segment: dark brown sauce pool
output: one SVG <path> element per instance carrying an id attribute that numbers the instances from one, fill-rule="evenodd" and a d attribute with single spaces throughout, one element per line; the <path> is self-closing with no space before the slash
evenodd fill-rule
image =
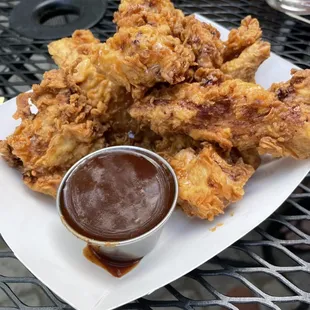
<path id="1" fill-rule="evenodd" d="M 61 197 L 61 207 L 64 218 L 75 231 L 86 237 L 99 241 L 123 241 L 139 236 L 150 230 L 163 220 L 171 207 L 174 196 L 173 180 L 167 172 L 166 168 L 149 158 L 133 152 L 125 151 L 115 151 L 108 153 L 104 153 L 89 159 L 74 170 L 65 183 Z"/>
<path id="2" fill-rule="evenodd" d="M 118 150 L 100 154 L 95 157 L 87 159 L 73 171 L 65 182 L 60 198 L 60 207 L 65 221 L 78 233 L 95 241 L 118 242 L 131 239 L 139 236 L 152 229 L 163 220 L 171 208 L 175 194 L 174 180 L 169 171 L 160 161 L 129 150 Z M 116 277 L 121 277 L 130 271 L 139 263 L 140 259 L 120 261 L 118 257 L 104 256 L 97 246 L 87 245 L 83 252 L 84 256 L 91 262 L 103 268 Z"/>
<path id="3" fill-rule="evenodd" d="M 91 262 L 106 270 L 111 274 L 116 277 L 120 277 L 119 278 L 123 276 L 129 272 L 134 268 L 136 267 L 140 260 L 136 260 L 126 261 L 122 262 L 113 260 L 103 255 L 98 253 L 95 248 L 89 245 L 87 245 L 84 249 L 83 251 L 84 257 L 90 261 Z"/>

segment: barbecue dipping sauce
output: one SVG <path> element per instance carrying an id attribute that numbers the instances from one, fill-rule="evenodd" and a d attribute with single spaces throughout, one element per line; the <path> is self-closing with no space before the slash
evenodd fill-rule
<path id="1" fill-rule="evenodd" d="M 64 218 L 72 228 L 83 236 L 100 241 L 118 241 L 127 240 L 141 235 L 155 227 L 167 214 L 172 205 L 174 196 L 173 179 L 162 165 L 149 158 L 130 151 L 116 151 L 101 154 L 88 160 L 77 168 L 68 178 L 63 188 L 61 199 L 61 207 Z"/>

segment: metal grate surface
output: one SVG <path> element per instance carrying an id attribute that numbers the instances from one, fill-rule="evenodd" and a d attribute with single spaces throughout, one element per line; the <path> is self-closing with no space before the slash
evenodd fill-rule
<path id="1" fill-rule="evenodd" d="M 191 273 L 147 296 L 125 306 L 120 309 L 139 309 L 143 310 L 156 309 L 245 309 L 249 310 L 268 309 L 295 309 L 300 310 L 309 309 L 310 299 L 310 175 L 308 175 L 286 202 L 271 217 L 242 239 Z M 303 68 L 310 67 L 310 25 L 294 19 L 271 9 L 263 0 L 243 0 L 239 1 L 221 0 L 213 0 L 187 1 L 175 1 L 176 6 L 188 14 L 197 12 L 229 28 L 238 26 L 240 19 L 249 14 L 258 18 L 262 26 L 265 38 L 272 43 L 272 48 L 274 52 Z M 31 84 L 39 82 L 44 71 L 51 69 L 54 65 L 47 53 L 47 40 L 33 40 L 18 36 L 15 32 L 9 29 L 8 20 L 11 10 L 19 1 L 0 0 L 0 95 L 8 99 L 30 88 Z M 20 263 L 4 242 L 0 240 L 0 309 L 73 309 L 58 298 Z M 108 9 L 102 21 L 91 30 L 103 41 L 116 31 L 112 22 L 112 16 L 118 5 L 118 1 L 108 1 Z"/>

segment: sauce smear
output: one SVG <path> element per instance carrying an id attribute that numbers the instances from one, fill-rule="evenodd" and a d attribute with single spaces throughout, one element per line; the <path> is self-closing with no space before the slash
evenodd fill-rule
<path id="1" fill-rule="evenodd" d="M 84 257 L 90 261 L 91 262 L 105 269 L 106 270 L 115 277 L 119 278 L 123 276 L 129 272 L 134 268 L 136 267 L 140 260 L 138 260 L 122 262 L 111 260 L 111 258 L 106 257 L 101 254 L 98 253 L 92 246 L 88 245 L 83 250 Z"/>

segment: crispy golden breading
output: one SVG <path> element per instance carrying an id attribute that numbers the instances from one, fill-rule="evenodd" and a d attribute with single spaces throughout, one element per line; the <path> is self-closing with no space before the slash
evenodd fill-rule
<path id="1" fill-rule="evenodd" d="M 296 158 L 301 159 L 309 158 L 310 122 L 309 124 L 310 116 L 310 70 L 298 70 L 292 69 L 292 77 L 289 81 L 281 83 L 276 83 L 271 86 L 270 91 L 275 93 L 276 97 L 280 100 L 287 106 L 298 113 L 301 111 L 304 126 L 296 128 L 291 128 L 296 130 L 294 137 L 288 146 L 285 142 L 277 141 L 270 137 L 263 139 L 260 143 L 260 153 L 269 153 L 276 157 L 282 157 L 291 155 Z"/>
<path id="2" fill-rule="evenodd" d="M 310 70 L 294 71 L 292 78 L 289 82 L 274 84 L 268 92 L 258 85 L 253 84 L 256 70 L 263 61 L 269 57 L 270 45 L 260 40 L 262 33 L 258 21 L 249 16 L 242 20 L 240 27 L 231 31 L 226 42 L 221 41 L 219 32 L 213 27 L 175 9 L 170 0 L 122 0 L 114 18 L 119 31 L 105 43 L 101 43 L 89 30 L 77 30 L 71 37 L 52 42 L 49 46 L 49 51 L 60 70 L 47 71 L 41 84 L 33 86 L 33 93 L 21 94 L 17 100 L 17 110 L 14 117 L 22 120 L 12 135 L 0 143 L 0 152 L 10 165 L 19 169 L 23 175 L 24 182 L 33 190 L 54 196 L 65 172 L 78 160 L 89 153 L 101 148 L 113 145 L 134 145 L 153 150 L 168 160 L 175 171 L 179 181 L 179 203 L 186 214 L 210 220 L 222 213 L 229 204 L 242 198 L 245 184 L 260 164 L 260 154 L 270 154 L 276 157 L 289 156 L 301 159 L 310 157 Z M 37 114 L 31 111 L 28 99 L 37 107 Z"/>
<path id="3" fill-rule="evenodd" d="M 212 85 L 219 85 L 225 81 L 228 80 L 232 79 L 231 77 L 225 74 L 224 74 L 221 70 L 217 69 L 202 68 L 197 69 L 194 74 L 194 81 L 198 82 L 202 82 L 200 84 L 205 86 Z"/>
<path id="4" fill-rule="evenodd" d="M 125 27 L 138 27 L 146 25 L 150 25 L 166 33 L 168 32 L 171 34 L 177 35 L 181 32 L 182 28 L 182 22 L 184 15 L 182 11 L 175 9 L 173 5 L 170 0 L 122 0 L 120 5 L 118 11 L 114 13 L 114 22 L 117 24 L 118 28 Z"/>
<path id="5" fill-rule="evenodd" d="M 177 135 L 165 136 L 162 137 L 160 135 L 153 143 L 153 149 L 151 149 L 163 157 L 167 160 L 169 160 L 174 156 L 180 151 L 187 148 L 200 149 L 201 145 L 200 141 L 196 141 L 187 135 L 178 134 L 180 135 L 175 134 Z"/>
<path id="6" fill-rule="evenodd" d="M 270 91 L 275 93 L 278 99 L 287 104 L 293 106 L 297 104 L 301 106 L 303 113 L 307 118 L 307 120 L 310 120 L 310 69 L 300 70 L 292 69 L 291 71 L 292 77 L 289 81 L 281 83 L 275 83 L 271 85 Z"/>
<path id="7" fill-rule="evenodd" d="M 48 45 L 49 52 L 59 67 L 68 71 L 77 85 L 85 92 L 93 107 L 92 114 L 100 119 L 101 123 L 106 123 L 110 125 L 109 132 L 106 134 L 109 139 L 108 145 L 115 145 L 116 141 L 125 143 L 129 143 L 128 132 L 130 131 L 139 132 L 139 125 L 132 119 L 127 111 L 132 102 L 132 98 L 125 88 L 117 85 L 106 79 L 104 75 L 98 73 L 91 59 L 100 45 L 100 41 L 94 37 L 92 33 L 88 30 L 78 30 L 73 33 L 72 38 L 64 38 L 53 42 Z"/>
<path id="8" fill-rule="evenodd" d="M 213 220 L 215 216 L 224 213 L 224 209 L 231 203 L 240 200 L 244 194 L 244 186 L 255 170 L 249 165 L 244 164 L 241 159 L 234 163 L 224 159 L 218 154 L 213 146 L 206 144 L 202 150 L 197 153 L 191 148 L 181 150 L 169 161 L 177 176 L 179 184 L 179 204 L 186 213 L 191 216 L 197 216 L 203 219 Z"/>
<path id="9" fill-rule="evenodd" d="M 21 169 L 22 167 L 22 162 L 19 158 L 12 154 L 12 149 L 9 144 L 8 146 L 7 140 L 0 140 L 0 157 L 2 157 L 6 161 L 9 166 L 14 168 Z"/>
<path id="10" fill-rule="evenodd" d="M 114 20 L 117 24 L 119 28 L 130 27 L 138 27 L 148 25 L 155 27 L 159 31 L 165 34 L 170 34 L 181 39 L 182 42 L 189 45 L 195 54 L 198 65 L 204 67 L 219 68 L 223 61 L 222 55 L 224 50 L 224 45 L 220 38 L 219 32 L 213 27 L 196 19 L 194 15 L 184 17 L 184 15 L 180 10 L 176 10 L 173 5 L 169 0 L 134 0 L 136 1 L 123 0 L 120 5 L 118 11 L 114 15 Z"/>
<path id="11" fill-rule="evenodd" d="M 295 132 L 292 134 L 292 138 L 287 141 L 281 137 L 277 138 L 268 136 L 264 137 L 260 140 L 258 149 L 260 154 L 269 154 L 275 157 L 292 157 L 296 159 L 308 159 L 310 156 L 309 148 L 310 134 L 310 128 L 309 123 L 304 121 L 304 126 L 298 126 L 296 130 L 293 128 L 290 129 Z"/>
<path id="12" fill-rule="evenodd" d="M 305 121 L 303 117 L 299 106 L 291 107 L 280 102 L 275 96 L 258 85 L 244 82 L 240 80 L 228 80 L 219 85 L 205 86 L 198 83 L 186 83 L 177 85 L 173 87 L 164 87 L 154 90 L 147 96 L 133 105 L 130 109 L 131 116 L 141 122 L 150 126 L 152 130 L 161 135 L 176 134 L 187 134 L 196 140 L 214 142 L 218 143 L 224 149 L 235 147 L 242 151 L 259 147 L 261 152 L 265 153 L 266 142 L 272 139 L 273 143 L 282 150 L 282 155 L 300 158 L 310 157 L 310 143 L 303 145 L 296 145 L 295 141 L 301 138 L 305 142 L 308 138 Z"/>
<path id="13" fill-rule="evenodd" d="M 250 16 L 246 16 L 241 22 L 241 26 L 237 29 L 232 29 L 229 34 L 228 40 L 225 43 L 226 47 L 224 53 L 224 61 L 228 61 L 239 56 L 244 49 L 248 47 L 261 38 L 262 32 L 259 23 L 257 19 Z"/>
<path id="14" fill-rule="evenodd" d="M 106 128 L 92 112 L 93 108 L 86 96 L 75 83 L 70 75 L 61 70 L 52 70 L 44 74 L 44 78 L 40 85 L 33 85 L 33 93 L 21 94 L 17 99 L 17 111 L 14 118 L 21 118 L 22 122 L 16 129 L 14 133 L 1 143 L 1 148 L 4 152 L 4 158 L 10 163 L 16 164 L 23 171 L 24 182 L 32 189 L 50 195 L 55 196 L 60 181 L 64 173 L 78 160 L 89 153 L 105 146 L 103 135 Z M 36 114 L 31 113 L 28 101 L 29 97 L 38 110 Z"/>
<path id="15" fill-rule="evenodd" d="M 100 43 L 99 39 L 95 38 L 92 33 L 88 30 L 77 30 L 73 33 L 71 38 L 63 38 L 59 40 L 51 42 L 48 46 L 48 50 L 50 54 L 55 62 L 60 68 L 64 68 L 68 66 L 72 66 L 78 58 L 81 58 L 81 61 L 86 58 L 89 58 L 92 52 L 92 48 Z"/>
<path id="16" fill-rule="evenodd" d="M 251 82 L 255 83 L 255 74 L 260 65 L 270 56 L 270 43 L 263 41 L 259 40 L 248 47 L 242 51 L 239 57 L 225 63 L 221 67 L 221 71 L 226 74 L 231 76 L 231 77 L 236 79 L 240 79 L 246 82 Z"/>
<path id="17" fill-rule="evenodd" d="M 180 35 L 182 42 L 189 45 L 195 54 L 196 58 L 195 60 L 198 66 L 206 68 L 220 68 L 223 62 L 223 58 L 224 44 L 220 39 L 220 35 L 219 31 L 209 24 L 200 21 L 196 19 L 194 15 L 190 15 L 183 19 L 183 30 Z"/>
<path id="18" fill-rule="evenodd" d="M 108 39 L 106 43 L 101 45 L 98 53 L 97 64 L 98 70 L 103 73 L 116 84 L 123 86 L 132 93 L 133 97 L 141 97 L 147 89 L 159 82 L 167 82 L 170 84 L 175 84 L 184 80 L 186 72 L 193 63 L 195 58 L 193 52 L 181 43 L 179 39 L 173 37 L 162 33 L 152 26 L 146 25 L 146 26 L 131 28 L 121 28 L 112 38 Z"/>
<path id="19" fill-rule="evenodd" d="M 94 108 L 91 112 L 99 116 L 99 114 L 103 123 L 114 119 L 116 113 L 123 113 L 118 110 L 122 110 L 131 104 L 131 96 L 126 92 L 125 88 L 119 86 L 113 83 L 102 74 L 98 73 L 91 60 L 95 54 L 100 45 L 100 41 L 94 37 L 92 33 L 88 30 L 78 30 L 73 33 L 72 38 L 64 38 L 50 43 L 48 47 L 49 52 L 59 67 L 69 72 L 73 80 L 86 94 L 91 103 Z"/>

